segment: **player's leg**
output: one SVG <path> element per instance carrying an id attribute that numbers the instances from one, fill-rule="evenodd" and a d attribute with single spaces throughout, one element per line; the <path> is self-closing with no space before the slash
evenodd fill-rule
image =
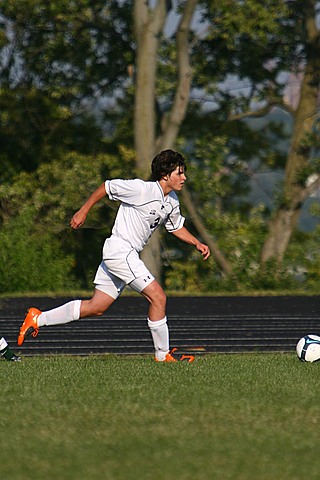
<path id="1" fill-rule="evenodd" d="M 21 359 L 22 358 L 18 356 L 14 354 L 14 353 L 10 348 L 7 342 L 4 337 L 0 338 L 0 356 L 4 356 L 2 357 L 9 361 L 20 361 Z"/>
<path id="2" fill-rule="evenodd" d="M 138 278 L 129 284 L 131 288 L 143 295 L 149 302 L 149 311 L 147 320 L 153 341 L 155 353 L 155 360 L 159 362 L 177 362 L 176 358 L 171 354 L 178 349 L 176 348 L 170 351 L 169 332 L 166 313 L 166 295 L 159 283 L 155 279 L 148 271 L 148 274 Z M 178 361 L 183 360 L 189 363 L 195 360 L 193 355 L 178 355 Z"/>
<path id="3" fill-rule="evenodd" d="M 102 315 L 118 297 L 125 286 L 124 282 L 100 267 L 99 265 L 94 282 L 96 286 L 94 293 L 91 299 L 87 300 L 74 300 L 50 310 L 42 312 L 34 307 L 30 308 L 20 329 L 18 340 L 18 345 L 22 345 L 26 335 L 30 334 L 35 338 L 38 334 L 39 328 L 43 326 L 49 326 L 68 323 L 85 317 Z"/>
<path id="4" fill-rule="evenodd" d="M 39 328 L 46 326 L 50 326 L 64 324 L 86 317 L 102 315 L 116 299 L 100 290 L 95 289 L 93 296 L 90 300 L 73 300 L 53 309 L 45 311 L 41 311 L 34 307 L 30 308 L 20 329 L 18 340 L 18 345 L 22 345 L 26 335 L 30 334 L 35 338 L 38 334 Z"/>
<path id="5" fill-rule="evenodd" d="M 141 293 L 149 302 L 149 306 L 148 317 L 150 321 L 158 321 L 162 319 L 166 316 L 166 301 L 167 301 L 165 293 L 159 283 L 154 279 L 150 284 L 141 291 Z"/>
<path id="6" fill-rule="evenodd" d="M 103 291 L 98 288 L 96 288 L 92 297 L 88 300 L 82 300 L 80 308 L 80 318 L 83 318 L 91 316 L 100 316 L 113 304 L 117 297 L 112 296 L 109 294 Z"/>
<path id="7" fill-rule="evenodd" d="M 169 350 L 169 333 L 166 314 L 166 296 L 161 286 L 154 278 L 148 270 L 144 267 L 146 270 L 144 275 L 137 278 L 128 285 L 133 289 L 138 292 L 148 300 L 149 304 L 149 309 L 147 321 L 153 341 L 155 352 L 155 359 L 159 361 L 166 361 L 167 356 L 169 362 L 170 355 Z M 171 361 L 175 361 L 172 357 Z"/>
<path id="8" fill-rule="evenodd" d="M 74 300 L 53 309 L 41 313 L 38 318 L 38 327 L 55 325 L 68 323 L 72 321 L 91 316 L 101 316 L 110 306 L 114 302 L 116 298 L 96 288 L 91 298 L 87 300 Z"/>
<path id="9" fill-rule="evenodd" d="M 166 296 L 162 288 L 156 280 L 153 280 L 141 293 L 149 302 L 149 309 L 147 322 L 150 330 L 154 345 L 155 351 L 155 356 L 156 360 L 161 361 L 168 360 L 170 355 L 169 352 L 169 332 L 166 313 Z"/>

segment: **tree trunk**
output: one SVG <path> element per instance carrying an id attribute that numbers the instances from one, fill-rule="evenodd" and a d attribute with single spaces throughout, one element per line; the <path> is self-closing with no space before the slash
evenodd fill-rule
<path id="1" fill-rule="evenodd" d="M 178 68 L 178 76 L 176 89 L 173 103 L 170 111 L 161 121 L 162 131 L 156 142 L 157 151 L 168 148 L 173 148 L 179 132 L 182 123 L 185 117 L 189 100 L 192 78 L 192 70 L 189 57 L 190 51 L 189 38 L 191 23 L 198 0 L 188 0 L 185 4 L 184 10 L 177 30 L 176 39 L 176 44 Z"/>
<path id="2" fill-rule="evenodd" d="M 148 4 L 145 0 L 135 0 L 134 5 L 134 20 L 136 44 L 135 91 L 134 124 L 134 132 L 136 155 L 137 172 L 140 177 L 146 179 L 150 176 L 150 171 L 151 161 L 155 154 L 155 86 L 157 59 L 157 53 L 160 35 L 163 29 L 167 13 L 165 0 L 158 0 L 156 7 L 152 10 L 149 9 Z M 160 244 L 159 232 L 155 232 L 142 253 L 141 256 L 153 275 L 160 281 L 161 277 L 161 267 Z"/>
<path id="3" fill-rule="evenodd" d="M 274 258 L 280 266 L 292 233 L 295 227 L 300 214 L 300 207 L 296 210 L 290 210 L 280 209 L 274 219 L 270 222 L 269 229 L 269 234 L 264 244 L 261 258 L 263 266 L 270 259 Z"/>
<path id="4" fill-rule="evenodd" d="M 150 165 L 155 153 L 155 87 L 157 60 L 157 54 L 160 35 L 163 29 L 167 13 L 165 0 L 159 0 L 154 10 L 149 10 L 148 3 L 144 0 L 135 0 L 134 5 L 134 20 L 136 44 L 135 91 L 134 122 L 134 135 L 136 151 L 136 158 L 138 174 L 141 178 L 148 178 L 150 174 Z"/>
<path id="5" fill-rule="evenodd" d="M 310 189 L 299 178 L 303 168 L 308 165 L 312 147 L 307 136 L 312 133 L 312 129 L 316 119 L 318 94 L 319 94 L 320 53 L 319 42 L 319 34 L 315 22 L 315 0 L 309 0 L 306 7 L 307 55 L 307 62 L 301 87 L 299 104 L 295 114 L 291 145 L 288 155 L 285 171 L 283 191 L 283 199 L 280 207 L 275 214 L 269 225 L 269 232 L 263 247 L 261 255 L 261 262 L 263 266 L 268 260 L 275 258 L 280 265 L 287 248 L 290 239 L 299 218 L 303 202 L 310 193 Z"/>
<path id="6" fill-rule="evenodd" d="M 155 153 L 166 148 L 173 148 L 179 132 L 180 127 L 185 117 L 188 104 L 192 79 L 192 70 L 189 57 L 189 38 L 191 23 L 198 0 L 187 0 L 184 7 L 176 36 L 178 67 L 178 76 L 176 90 L 172 107 L 168 115 L 162 119 L 162 128 L 161 135 L 155 140 L 155 105 L 156 95 L 155 86 L 157 59 L 157 52 L 160 35 L 164 26 L 167 12 L 166 7 L 170 4 L 163 0 L 159 0 L 153 10 L 149 9 L 147 3 L 143 0 L 136 0 L 134 11 L 135 35 L 137 44 L 136 55 L 136 78 L 134 128 L 138 175 L 146 179 L 150 172 L 150 162 Z M 193 218 L 193 222 L 199 233 L 209 246 L 223 274 L 230 274 L 232 269 L 217 247 L 198 216 L 192 203 L 186 200 L 187 191 L 185 194 L 185 203 L 189 214 Z M 160 280 L 161 274 L 160 234 L 156 232 L 152 237 L 142 253 L 142 258 L 152 273 Z"/>

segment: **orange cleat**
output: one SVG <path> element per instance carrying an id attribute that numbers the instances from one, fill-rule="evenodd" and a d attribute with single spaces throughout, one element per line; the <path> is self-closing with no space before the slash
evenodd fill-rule
<path id="1" fill-rule="evenodd" d="M 34 338 L 38 335 L 39 329 L 37 321 L 38 317 L 42 312 L 38 309 L 33 307 L 28 310 L 28 311 L 23 323 L 20 329 L 18 338 L 17 343 L 20 347 L 22 345 L 25 339 L 25 337 L 31 334 Z"/>
<path id="2" fill-rule="evenodd" d="M 185 362 L 190 363 L 194 361 L 195 359 L 196 358 L 192 355 L 185 355 L 185 354 L 180 357 L 179 361 L 187 361 Z"/>
<path id="3" fill-rule="evenodd" d="M 155 359 L 157 362 L 162 363 L 172 363 L 180 361 L 185 361 L 186 363 L 190 363 L 194 361 L 195 359 L 196 358 L 192 355 L 186 355 L 184 354 L 180 356 L 180 357 L 176 359 L 172 354 L 177 351 L 177 348 L 173 348 L 170 352 L 167 353 L 165 359 L 162 361 L 161 361 L 156 358 Z"/>
<path id="4" fill-rule="evenodd" d="M 170 352 L 169 351 L 166 355 L 164 360 L 163 361 L 159 360 L 155 357 L 156 362 L 163 363 L 168 363 L 177 362 L 177 360 L 172 356 Z"/>

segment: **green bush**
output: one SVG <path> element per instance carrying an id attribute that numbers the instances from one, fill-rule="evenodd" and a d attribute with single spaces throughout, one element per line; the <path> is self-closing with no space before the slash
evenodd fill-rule
<path id="1" fill-rule="evenodd" d="M 78 286 L 72 274 L 73 262 L 73 257 L 62 252 L 58 239 L 46 229 L 40 226 L 33 221 L 33 213 L 31 209 L 9 221 L 6 225 L 2 226 L 0 233 L 0 293 L 46 292 L 74 288 Z"/>
<path id="2" fill-rule="evenodd" d="M 58 291 L 79 288 L 83 289 L 91 288 L 93 275 L 101 258 L 101 250 L 104 239 L 111 230 L 116 205 L 106 208 L 107 198 L 91 211 L 86 223 L 86 228 L 73 232 L 69 225 L 70 218 L 96 188 L 107 178 L 121 177 L 128 178 L 133 174 L 132 161 L 132 153 L 122 148 L 119 152 L 119 157 L 110 155 L 82 155 L 72 152 L 49 163 L 40 164 L 37 170 L 31 173 L 22 172 L 16 176 L 11 184 L 0 185 L 0 292 L 31 292 Z"/>

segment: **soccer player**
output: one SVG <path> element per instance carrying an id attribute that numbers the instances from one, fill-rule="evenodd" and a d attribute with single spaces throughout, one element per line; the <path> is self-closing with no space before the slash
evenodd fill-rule
<path id="1" fill-rule="evenodd" d="M 121 201 L 116 217 L 111 236 L 104 242 L 102 260 L 94 279 L 95 288 L 92 298 L 88 300 L 74 300 L 54 309 L 42 312 L 34 307 L 30 308 L 20 329 L 17 345 L 22 345 L 27 334 L 37 335 L 40 327 L 66 323 L 85 317 L 102 315 L 113 303 L 127 285 L 144 296 L 149 301 L 149 308 L 147 322 L 150 329 L 155 351 L 155 360 L 159 362 L 173 362 L 177 361 L 169 349 L 169 335 L 166 312 L 166 294 L 140 258 L 139 254 L 152 234 L 160 224 L 164 224 L 166 229 L 180 240 L 194 246 L 206 260 L 210 254 L 209 247 L 198 240 L 184 226 L 184 218 L 180 212 L 179 200 L 175 192 L 180 192 L 186 180 L 186 166 L 184 158 L 180 153 L 170 150 L 164 150 L 153 158 L 151 168 L 152 174 L 151 181 L 144 181 L 140 179 L 125 180 L 119 179 L 107 180 L 98 187 L 72 218 L 70 224 L 73 229 L 77 229 L 83 225 L 91 208 L 106 195 L 112 200 Z M 188 356 L 187 361 L 195 360 L 193 356 Z"/>
<path id="2" fill-rule="evenodd" d="M 1 339 L 0 337 L 0 355 L 4 358 L 9 361 L 20 361 L 21 359 L 21 357 L 17 356 L 10 348 L 7 342 L 3 336 Z"/>

